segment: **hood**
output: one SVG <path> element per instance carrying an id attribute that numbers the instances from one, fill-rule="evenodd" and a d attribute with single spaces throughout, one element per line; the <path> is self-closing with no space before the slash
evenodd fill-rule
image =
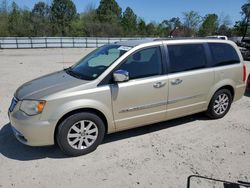
<path id="1" fill-rule="evenodd" d="M 60 91 L 78 86 L 85 83 L 88 83 L 89 81 L 82 80 L 74 77 L 68 74 L 64 71 L 57 71 L 59 72 L 52 73 L 48 75 L 43 76 L 28 82 L 24 84 L 16 90 L 15 97 L 20 100 L 27 99 L 40 99 L 44 97 L 55 93 Z"/>

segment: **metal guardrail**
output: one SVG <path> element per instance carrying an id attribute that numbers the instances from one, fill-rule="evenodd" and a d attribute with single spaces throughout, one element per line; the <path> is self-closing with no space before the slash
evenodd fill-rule
<path id="1" fill-rule="evenodd" d="M 96 37 L 4 37 L 0 38 L 0 49 L 11 49 L 38 48 L 95 48 L 101 46 L 105 44 L 113 43 L 119 41 L 123 41 L 135 39 L 139 39 L 137 38 L 116 38 Z"/>

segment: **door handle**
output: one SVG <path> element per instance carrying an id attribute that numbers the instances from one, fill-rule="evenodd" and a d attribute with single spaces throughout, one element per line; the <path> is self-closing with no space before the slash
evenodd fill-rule
<path id="1" fill-rule="evenodd" d="M 164 82 L 158 82 L 154 84 L 153 87 L 156 88 L 160 88 L 166 85 L 166 83 Z"/>
<path id="2" fill-rule="evenodd" d="M 177 85 L 182 83 L 182 80 L 178 78 L 179 79 L 172 80 L 171 83 L 173 85 Z"/>

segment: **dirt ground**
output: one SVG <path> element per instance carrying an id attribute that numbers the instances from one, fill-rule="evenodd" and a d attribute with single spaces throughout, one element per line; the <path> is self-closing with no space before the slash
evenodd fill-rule
<path id="1" fill-rule="evenodd" d="M 104 143 L 97 148 L 93 153 L 75 158 L 70 158 L 62 154 L 56 146 L 44 147 L 31 147 L 23 145 L 16 140 L 11 131 L 8 119 L 7 112 L 13 94 L 19 85 L 27 81 L 48 73 L 67 67 L 78 60 L 92 49 L 31 49 L 27 50 L 0 50 L 0 187 L 69 187 L 183 187 L 187 187 L 187 177 L 194 174 L 236 182 L 238 180 L 250 182 L 250 96 L 250 89 L 246 90 L 245 97 L 233 104 L 231 110 L 222 120 L 210 120 L 202 114 L 198 114 L 169 121 L 109 135 L 105 138 Z M 193 180 L 190 187 L 212 187 L 212 183 Z"/>

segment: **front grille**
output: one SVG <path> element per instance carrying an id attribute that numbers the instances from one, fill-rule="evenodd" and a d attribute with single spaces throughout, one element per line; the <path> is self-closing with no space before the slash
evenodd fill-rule
<path id="1" fill-rule="evenodd" d="M 18 101 L 14 96 L 11 102 L 11 106 L 10 104 L 9 111 L 12 112 L 13 111 Z"/>

